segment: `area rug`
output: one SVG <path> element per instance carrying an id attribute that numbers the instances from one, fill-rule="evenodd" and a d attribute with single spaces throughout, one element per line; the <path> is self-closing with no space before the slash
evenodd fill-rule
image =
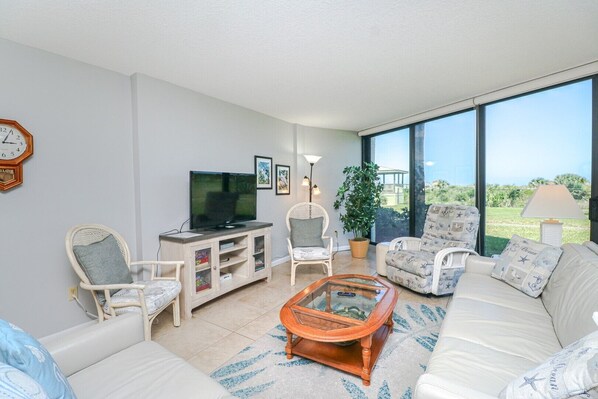
<path id="1" fill-rule="evenodd" d="M 237 398 L 324 398 L 379 399 L 411 399 L 417 378 L 426 370 L 427 363 L 438 338 L 438 333 L 446 312 L 443 307 L 403 301 L 399 301 L 393 314 L 394 330 L 390 335 L 371 375 L 371 385 L 367 387 L 363 385 L 360 378 L 297 356 L 287 361 L 285 352 L 286 334 L 283 326 L 279 325 L 239 353 L 222 367 L 212 373 L 211 377 L 215 379 Z"/>

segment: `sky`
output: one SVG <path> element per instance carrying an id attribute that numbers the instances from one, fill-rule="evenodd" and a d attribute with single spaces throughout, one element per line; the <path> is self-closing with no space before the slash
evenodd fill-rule
<path id="1" fill-rule="evenodd" d="M 540 177 L 550 180 L 559 174 L 572 173 L 580 175 L 589 180 L 591 171 L 591 140 L 592 90 L 591 79 L 493 104 L 486 106 L 486 184 L 501 184 L 526 185 L 534 178 Z M 475 111 L 470 111 L 425 123 L 425 140 L 424 144 L 426 183 L 441 179 L 455 185 L 473 185 L 475 181 Z M 409 129 L 402 129 L 391 133 L 374 137 L 374 160 L 381 167 L 409 170 Z"/>

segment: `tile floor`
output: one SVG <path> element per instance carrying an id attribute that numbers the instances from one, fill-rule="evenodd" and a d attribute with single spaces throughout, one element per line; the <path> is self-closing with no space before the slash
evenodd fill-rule
<path id="1" fill-rule="evenodd" d="M 191 320 L 182 320 L 181 327 L 175 328 L 172 324 L 172 317 L 167 313 L 159 317 L 152 329 L 152 339 L 186 360 L 205 373 L 209 373 L 217 369 L 241 350 L 252 343 L 278 324 L 280 308 L 288 299 L 311 283 L 325 276 L 320 265 L 306 265 L 297 267 L 296 284 L 293 288 L 290 284 L 290 262 L 273 267 L 271 283 L 260 281 L 227 294 L 195 309 Z M 353 273 L 371 275 L 376 275 L 375 256 L 375 248 L 370 248 L 367 259 L 353 259 L 348 251 L 337 252 L 333 265 L 333 274 Z M 399 300 L 434 303 L 446 306 L 449 298 L 429 298 L 397 286 L 399 293 Z"/>

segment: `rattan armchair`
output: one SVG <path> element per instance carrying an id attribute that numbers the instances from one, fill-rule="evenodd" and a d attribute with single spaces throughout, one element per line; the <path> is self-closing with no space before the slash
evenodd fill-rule
<path id="1" fill-rule="evenodd" d="M 129 248 L 121 235 L 111 228 L 97 224 L 86 224 L 73 227 L 68 232 L 65 239 L 66 252 L 72 267 L 79 278 L 81 288 L 90 291 L 95 303 L 99 322 L 127 312 L 139 312 L 143 315 L 145 339 L 151 341 L 151 328 L 153 320 L 167 307 L 172 305 L 173 321 L 175 326 L 180 326 L 180 315 L 179 294 L 181 290 L 180 271 L 183 261 L 143 261 L 131 262 Z M 150 279 L 125 284 L 118 282 L 105 281 L 101 284 L 94 284 L 90 278 L 88 266 L 82 264 L 77 253 L 79 248 L 83 248 L 87 251 L 94 251 L 94 244 L 102 243 L 110 237 L 114 237 L 129 273 L 132 266 L 150 266 Z M 102 267 L 102 253 L 96 253 L 95 256 Z"/>

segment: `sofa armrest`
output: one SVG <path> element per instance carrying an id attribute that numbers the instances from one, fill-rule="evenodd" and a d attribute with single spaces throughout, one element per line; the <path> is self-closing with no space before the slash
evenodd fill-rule
<path id="1" fill-rule="evenodd" d="M 88 323 L 39 339 L 48 350 L 62 371 L 67 377 L 96 363 L 131 346 L 144 341 L 144 335 L 143 322 L 139 313 L 129 313 L 98 323 Z"/>
<path id="2" fill-rule="evenodd" d="M 481 256 L 472 256 L 467 257 L 465 264 L 465 272 L 470 273 L 475 273 L 479 274 L 490 275 L 494 266 L 497 260 L 492 258 Z"/>
<path id="3" fill-rule="evenodd" d="M 414 396 L 415 399 L 498 399 L 496 397 L 456 383 L 444 378 L 431 374 L 423 374 L 418 380 L 416 384 Z"/>

